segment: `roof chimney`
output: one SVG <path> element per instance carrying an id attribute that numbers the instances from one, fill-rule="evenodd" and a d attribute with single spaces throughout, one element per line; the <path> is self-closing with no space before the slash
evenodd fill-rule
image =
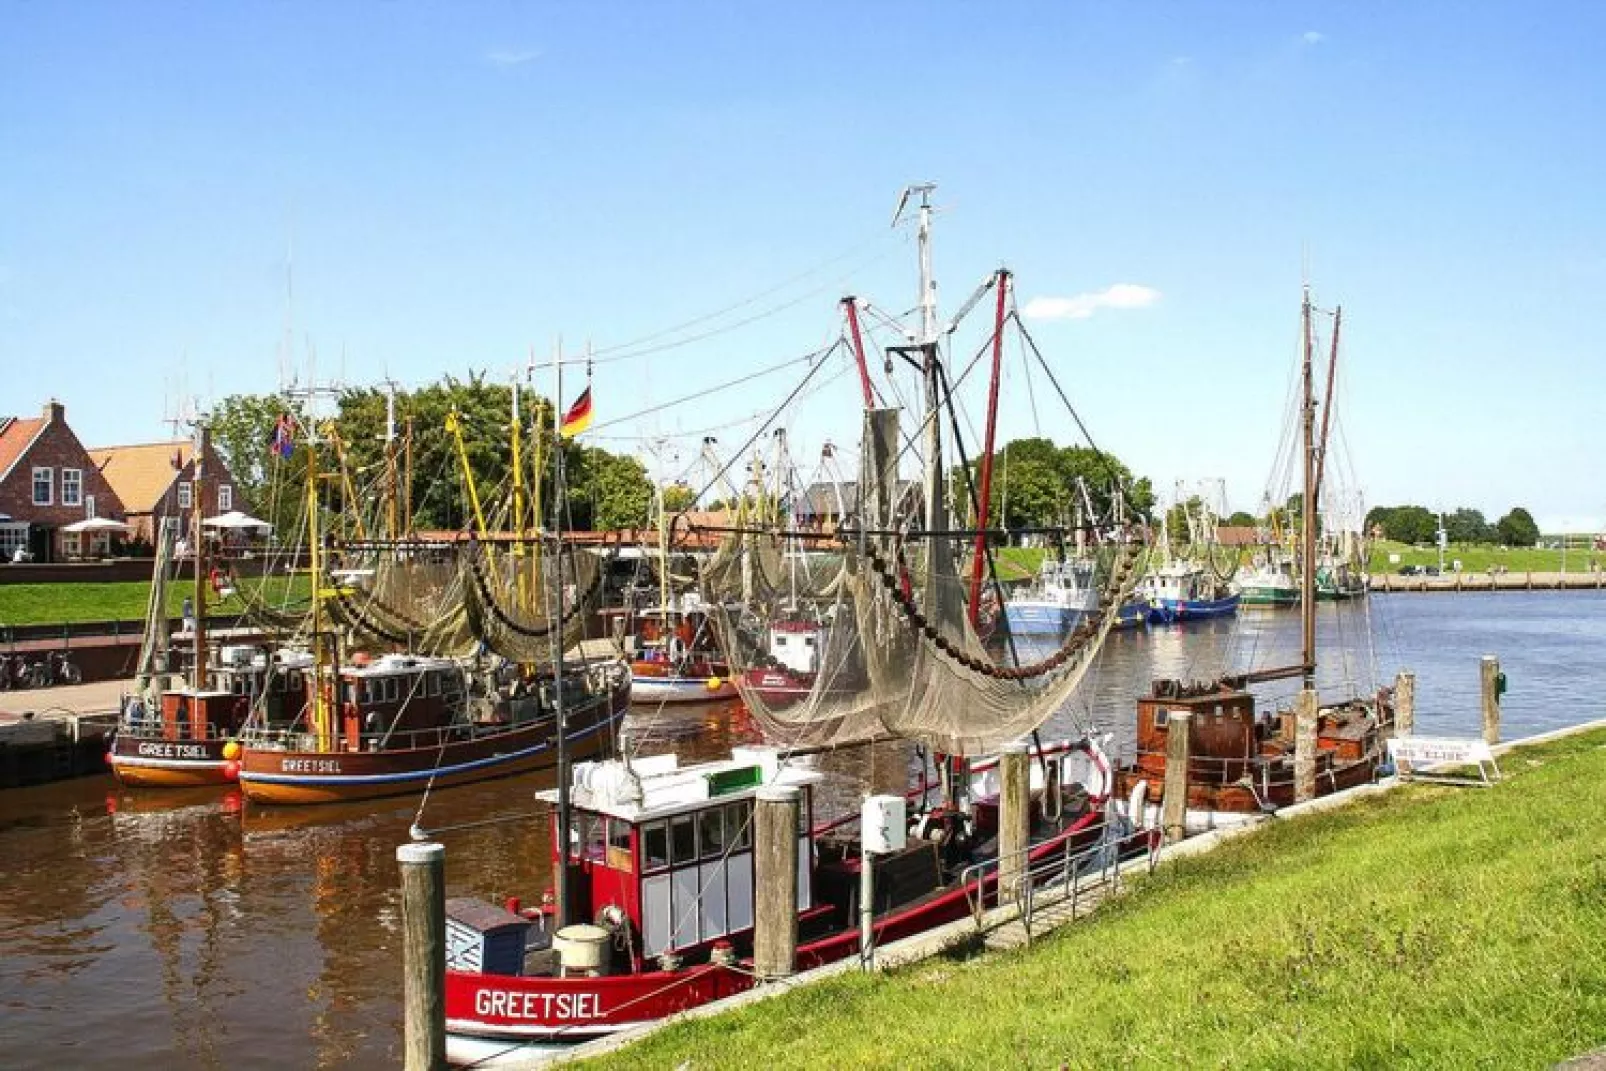
<path id="1" fill-rule="evenodd" d="M 64 405 L 52 397 L 44 406 L 42 410 L 42 415 L 47 422 L 56 423 L 65 423 L 65 409 Z"/>

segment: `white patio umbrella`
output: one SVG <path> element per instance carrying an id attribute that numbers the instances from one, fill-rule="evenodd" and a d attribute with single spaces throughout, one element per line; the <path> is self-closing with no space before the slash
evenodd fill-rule
<path id="1" fill-rule="evenodd" d="M 79 533 L 101 531 L 130 531 L 130 526 L 126 523 L 109 518 L 93 517 L 66 525 L 61 530 L 68 533 Z"/>
<path id="2" fill-rule="evenodd" d="M 232 511 L 213 517 L 204 519 L 202 523 L 207 527 L 234 530 L 243 530 L 250 529 L 271 531 L 273 526 L 268 522 L 247 515 L 240 511 Z"/>

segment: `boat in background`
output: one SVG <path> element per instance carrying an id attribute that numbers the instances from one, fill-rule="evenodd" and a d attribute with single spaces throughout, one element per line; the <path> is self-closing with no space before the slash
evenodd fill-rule
<path id="1" fill-rule="evenodd" d="M 1035 635 L 1059 636 L 1073 629 L 1098 608 L 1099 590 L 1096 580 L 1096 563 L 1090 559 L 1072 557 L 1063 559 L 1045 558 L 1035 579 L 1023 594 L 1009 596 L 1004 605 L 1006 623 L 1011 635 Z"/>
<path id="2" fill-rule="evenodd" d="M 1244 606 L 1285 608 L 1298 605 L 1299 599 L 1299 582 L 1293 561 L 1282 555 L 1273 547 L 1269 555 L 1236 575 L 1234 585 L 1240 597 L 1240 604 Z"/>
<path id="3" fill-rule="evenodd" d="M 629 664 L 632 683 L 632 701 L 639 704 L 706 702 L 728 698 L 736 693 L 729 666 L 720 653 L 707 612 L 694 593 L 684 593 L 668 603 L 634 612 L 635 648 Z"/>
<path id="4" fill-rule="evenodd" d="M 1241 596 L 1203 566 L 1189 561 L 1175 560 L 1152 569 L 1143 579 L 1140 589 L 1148 599 L 1150 623 L 1168 624 L 1233 615 L 1237 612 Z"/>

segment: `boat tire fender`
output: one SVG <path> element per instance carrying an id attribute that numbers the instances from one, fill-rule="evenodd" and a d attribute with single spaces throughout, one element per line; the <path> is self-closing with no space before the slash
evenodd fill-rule
<path id="1" fill-rule="evenodd" d="M 1145 827 L 1148 790 L 1148 780 L 1139 780 L 1131 789 L 1128 801 L 1128 814 L 1134 830 L 1141 829 Z"/>

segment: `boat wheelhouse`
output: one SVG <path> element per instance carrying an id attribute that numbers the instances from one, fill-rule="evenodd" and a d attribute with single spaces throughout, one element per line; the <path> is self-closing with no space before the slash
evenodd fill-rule
<path id="1" fill-rule="evenodd" d="M 1275 556 L 1271 559 L 1259 561 L 1235 578 L 1234 584 L 1243 606 L 1287 607 L 1297 605 L 1300 597 L 1299 582 L 1293 562 L 1285 557 Z"/>
<path id="2" fill-rule="evenodd" d="M 306 686 L 311 657 L 285 652 L 271 658 L 264 648 L 246 645 L 226 645 L 217 649 L 218 661 L 206 669 L 207 686 L 198 690 L 191 685 L 159 692 L 156 709 L 147 708 L 145 700 L 133 695 L 126 700 L 107 760 L 120 782 L 128 786 L 183 787 L 224 784 L 235 780 L 239 766 L 224 750 L 251 720 L 274 726 L 289 725 L 306 705 Z"/>
<path id="3" fill-rule="evenodd" d="M 737 692 L 727 663 L 719 650 L 707 611 L 694 596 L 683 596 L 675 602 L 634 611 L 635 657 L 631 660 L 632 702 L 644 704 L 700 702 L 729 698 Z"/>
<path id="4" fill-rule="evenodd" d="M 1150 601 L 1150 622 L 1167 624 L 1184 621 L 1236 614 L 1240 599 L 1237 593 L 1228 591 L 1200 565 L 1177 561 L 1165 564 L 1151 571 L 1143 580 L 1141 589 Z"/>

